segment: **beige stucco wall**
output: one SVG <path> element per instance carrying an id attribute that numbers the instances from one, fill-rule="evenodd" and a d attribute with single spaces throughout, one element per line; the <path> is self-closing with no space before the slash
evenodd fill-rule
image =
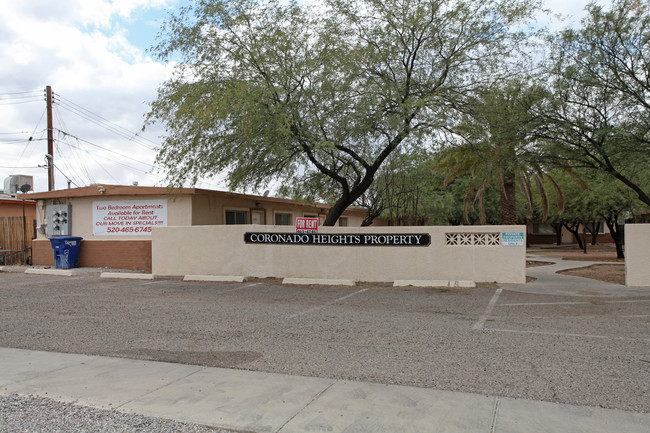
<path id="1" fill-rule="evenodd" d="M 151 235 L 107 235 L 97 236 L 93 235 L 93 202 L 107 201 L 105 202 L 152 200 L 167 200 L 167 217 L 168 225 L 175 226 L 190 225 L 192 220 L 191 197 L 185 196 L 163 197 L 159 195 L 119 196 L 97 197 L 82 197 L 50 200 L 37 200 L 37 227 L 47 223 L 47 215 L 45 205 L 50 204 L 72 204 L 71 235 L 82 237 L 87 240 L 99 239 L 104 240 L 118 240 L 123 239 L 127 240 L 150 239 Z M 46 235 L 38 231 L 38 239 L 47 239 Z"/>
<path id="2" fill-rule="evenodd" d="M 625 257 L 626 279 L 626 285 L 633 287 L 650 287 L 650 224 L 625 224 Z"/>
<path id="3" fill-rule="evenodd" d="M 355 281 L 388 282 L 398 280 L 448 280 L 493 281 L 501 283 L 525 283 L 525 246 L 489 246 L 445 245 L 446 233 L 491 233 L 512 232 L 525 233 L 525 226 L 411 227 L 347 227 L 322 227 L 318 233 L 361 234 L 385 234 L 430 233 L 431 245 L 427 247 L 296 245 L 276 245 L 246 244 L 243 239 L 246 231 L 295 233 L 294 228 L 267 226 L 195 226 L 191 227 L 162 227 L 152 229 L 152 274 L 161 276 L 184 275 L 219 275 L 257 277 L 281 277 L 331 279 L 351 279 Z"/>

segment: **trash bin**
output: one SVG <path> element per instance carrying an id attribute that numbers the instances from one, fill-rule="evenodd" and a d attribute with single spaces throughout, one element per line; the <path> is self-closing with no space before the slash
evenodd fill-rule
<path id="1" fill-rule="evenodd" d="M 61 236 L 59 237 L 54 237 L 50 238 L 51 245 L 54 251 L 55 267 L 59 269 L 70 269 L 79 265 L 79 255 L 80 241 L 84 238 L 73 236 Z"/>

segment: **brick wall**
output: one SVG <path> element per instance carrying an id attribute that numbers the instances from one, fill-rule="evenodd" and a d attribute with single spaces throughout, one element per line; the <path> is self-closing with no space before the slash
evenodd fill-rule
<path id="1" fill-rule="evenodd" d="M 101 240 L 82 240 L 80 250 L 80 267 L 94 267 L 118 269 L 139 270 L 152 271 L 151 240 L 119 240 L 113 241 Z M 54 266 L 54 254 L 49 240 L 33 240 L 32 264 L 42 266 Z"/>

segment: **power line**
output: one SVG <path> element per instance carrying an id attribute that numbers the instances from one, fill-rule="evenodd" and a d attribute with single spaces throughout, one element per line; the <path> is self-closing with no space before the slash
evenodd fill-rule
<path id="1" fill-rule="evenodd" d="M 0 166 L 0 168 L 5 169 L 32 169 L 41 168 L 41 166 Z"/>
<path id="2" fill-rule="evenodd" d="M 127 129 L 115 123 L 110 121 L 99 115 L 55 93 L 55 103 L 81 117 L 98 125 L 99 126 L 124 138 L 135 143 L 143 146 L 149 150 L 153 150 L 158 144 Z M 153 147 L 143 142 L 143 140 L 153 144 Z"/>
<path id="3" fill-rule="evenodd" d="M 86 143 L 90 145 L 106 151 L 111 153 L 141 164 L 149 166 L 151 168 L 159 168 L 154 165 L 149 163 L 143 162 L 139 160 L 120 153 L 84 139 L 57 129 L 58 131 L 75 139 L 80 142 Z"/>
<path id="4" fill-rule="evenodd" d="M 68 144 L 65 140 L 58 140 L 61 142 L 67 144 L 72 149 L 72 153 L 73 157 L 77 159 L 77 166 L 82 174 L 82 178 L 84 173 L 86 177 L 91 184 L 95 182 L 87 167 L 85 162 L 85 158 L 78 155 L 76 147 Z M 66 130 L 68 129 L 62 116 L 57 106 L 53 106 L 54 113 L 57 117 L 57 119 L 64 129 Z M 57 149 L 61 157 L 63 158 L 63 155 L 57 141 Z M 65 139 L 69 135 L 66 131 L 62 134 Z M 64 161 L 67 163 L 64 157 Z M 74 171 L 70 169 L 71 172 Z M 61 135 L 61 132 L 58 133 Z"/>
<path id="5" fill-rule="evenodd" d="M 13 92 L 8 92 L 0 93 L 0 97 L 7 96 L 15 95 L 32 94 L 36 94 L 40 95 L 42 94 L 42 90 L 33 90 L 29 91 Z"/>
<path id="6" fill-rule="evenodd" d="M 2 100 L 0 100 L 0 105 L 4 106 L 13 105 L 18 105 L 30 103 L 35 102 L 41 102 L 41 99 L 34 99 L 26 101 L 10 102 L 5 102 Z"/>
<path id="7" fill-rule="evenodd" d="M 45 114 L 46 110 L 44 109 L 38 121 L 24 147 L 20 157 L 19 156 L 18 165 L 20 165 L 27 149 L 32 141 L 34 141 L 33 138 Z M 12 171 L 11 175 L 15 174 L 15 171 Z M 35 141 L 41 141 L 41 138 L 40 138 Z M 30 152 L 30 157 L 33 151 L 32 147 L 32 152 Z M 42 134 L 44 131 L 41 132 L 41 136 L 42 138 Z"/>
<path id="8" fill-rule="evenodd" d="M 58 166 L 53 164 L 56 170 L 57 170 L 69 181 L 74 184 L 75 184 L 76 187 L 78 187 L 80 186 L 71 179 L 62 171 L 61 170 Z"/>

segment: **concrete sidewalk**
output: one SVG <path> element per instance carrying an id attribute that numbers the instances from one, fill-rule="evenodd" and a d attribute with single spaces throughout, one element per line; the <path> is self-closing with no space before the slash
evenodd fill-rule
<path id="1" fill-rule="evenodd" d="M 589 433 L 650 433 L 650 414 L 635 413 L 597 408 L 438 390 L 266 373 L 127 359 L 0 348 L 0 394 L 35 395 L 77 404 L 140 414 L 248 432 L 367 432 L 552 433 L 582 432 Z"/>
<path id="2" fill-rule="evenodd" d="M 499 287 L 508 290 L 536 294 L 566 296 L 626 297 L 639 296 L 650 296 L 650 287 L 629 287 L 622 285 L 559 273 L 562 271 L 587 267 L 595 265 L 623 265 L 621 263 L 567 260 L 535 254 L 527 254 L 526 259 L 530 260 L 550 263 L 550 265 L 526 268 L 526 275 L 535 279 L 525 284 L 500 284 Z"/>

